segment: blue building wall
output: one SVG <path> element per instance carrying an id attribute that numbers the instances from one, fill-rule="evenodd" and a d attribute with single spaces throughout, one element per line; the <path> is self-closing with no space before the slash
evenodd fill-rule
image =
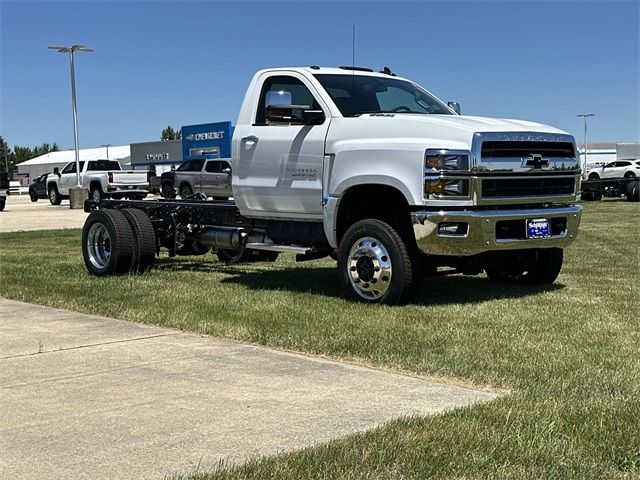
<path id="1" fill-rule="evenodd" d="M 182 140 L 182 144 L 183 160 L 206 158 L 231 158 L 231 141 L 233 133 L 233 127 L 231 122 L 218 122 L 214 123 L 184 126 L 181 128 Z"/>

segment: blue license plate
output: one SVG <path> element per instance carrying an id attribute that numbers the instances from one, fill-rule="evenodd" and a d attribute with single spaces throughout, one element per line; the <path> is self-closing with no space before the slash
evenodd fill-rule
<path id="1" fill-rule="evenodd" d="M 542 238 L 547 238 L 551 236 L 550 227 L 550 223 L 548 219 L 542 218 L 538 218 L 534 219 L 527 219 L 527 238 L 533 238 L 531 239 Z"/>

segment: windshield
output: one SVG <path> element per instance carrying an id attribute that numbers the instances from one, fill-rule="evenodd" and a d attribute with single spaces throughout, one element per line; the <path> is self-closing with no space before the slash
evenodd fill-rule
<path id="1" fill-rule="evenodd" d="M 319 74 L 315 76 L 325 89 L 341 112 L 344 117 L 353 117 L 368 113 L 403 113 L 426 114 L 444 114 L 451 115 L 452 113 L 445 105 L 420 87 L 410 82 L 401 79 L 356 75 Z"/>

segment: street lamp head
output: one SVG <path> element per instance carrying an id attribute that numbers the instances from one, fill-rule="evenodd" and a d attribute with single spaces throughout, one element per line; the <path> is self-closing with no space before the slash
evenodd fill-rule
<path id="1" fill-rule="evenodd" d="M 74 45 L 70 48 L 75 51 L 91 52 L 95 51 L 94 50 L 83 45 Z"/>
<path id="2" fill-rule="evenodd" d="M 70 47 L 63 46 L 59 45 L 53 45 L 55 46 L 50 46 L 47 48 L 56 50 L 62 53 L 66 53 L 71 51 Z"/>
<path id="3" fill-rule="evenodd" d="M 75 52 L 75 51 L 90 52 L 94 51 L 94 50 L 83 45 L 61 46 L 63 45 L 54 45 L 47 48 L 52 49 L 59 51 L 58 52 L 64 53 Z"/>

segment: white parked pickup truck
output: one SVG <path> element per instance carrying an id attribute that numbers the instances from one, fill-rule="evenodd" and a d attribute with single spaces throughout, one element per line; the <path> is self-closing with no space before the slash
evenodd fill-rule
<path id="1" fill-rule="evenodd" d="M 575 204 L 580 184 L 580 165 L 573 137 L 562 130 L 532 122 L 460 115 L 457 103 L 446 104 L 414 82 L 397 76 L 386 68 L 381 72 L 352 67 L 325 68 L 314 66 L 303 68 L 277 68 L 258 71 L 247 89 L 232 139 L 232 185 L 234 202 L 179 200 L 124 202 L 110 200 L 84 204 L 90 213 L 83 230 L 83 254 L 88 271 L 98 276 L 149 269 L 160 246 L 173 255 L 228 251 L 259 251 L 296 253 L 299 261 L 331 256 L 337 260 L 337 279 L 349 299 L 370 303 L 398 304 L 409 301 L 422 277 L 456 273 L 473 275 L 485 272 L 491 281 L 548 284 L 554 282 L 563 264 L 563 251 L 577 236 L 582 207 Z"/>
<path id="2" fill-rule="evenodd" d="M 118 161 L 112 160 L 90 160 L 88 161 L 80 161 L 80 177 L 81 185 L 89 189 L 89 196 L 94 201 L 99 201 L 104 198 L 111 198 L 118 199 L 127 198 L 139 200 L 145 198 L 148 193 L 149 181 L 149 172 L 140 170 L 122 170 Z M 48 176 L 47 191 L 51 204 L 59 205 L 63 199 L 69 196 L 69 188 L 77 186 L 76 162 L 70 162 L 60 171 L 55 167 L 53 174 Z"/>

